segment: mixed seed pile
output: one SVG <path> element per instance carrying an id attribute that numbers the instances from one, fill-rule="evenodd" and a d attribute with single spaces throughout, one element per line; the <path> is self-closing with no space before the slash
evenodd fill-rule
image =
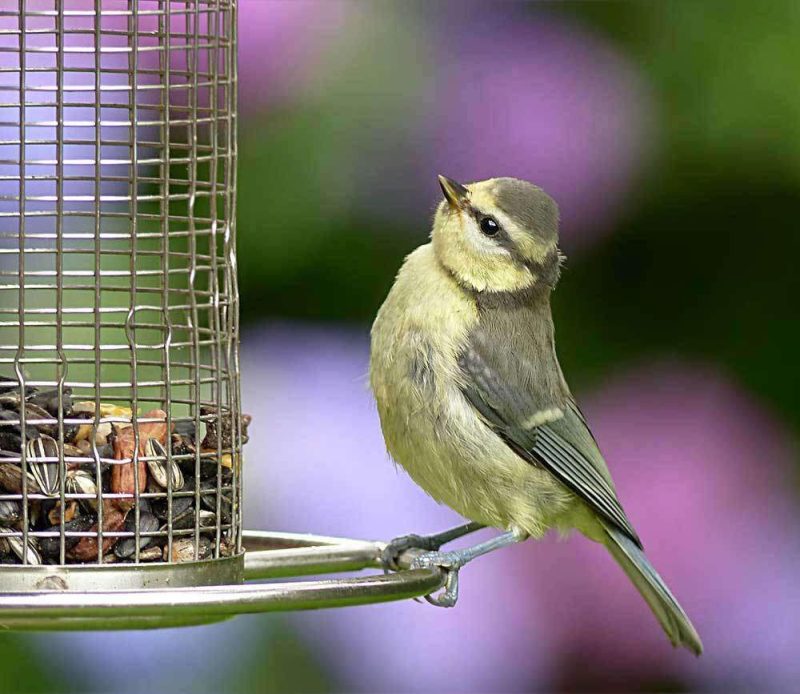
<path id="1" fill-rule="evenodd" d="M 91 401 L 73 401 L 71 389 L 63 389 L 60 414 L 58 392 L 27 387 L 23 395 L 17 381 L 0 377 L 0 564 L 22 564 L 178 562 L 232 555 L 234 551 L 235 526 L 234 488 L 240 460 L 232 448 L 232 418 L 229 412 L 208 407 L 200 408 L 201 437 L 194 418 L 174 418 L 168 431 L 167 414 L 158 408 L 134 416 L 130 408 Z M 65 476 L 59 463 L 59 414 L 62 422 Z M 243 444 L 250 418 L 244 415 L 241 423 Z M 27 474 L 23 474 L 23 450 Z M 23 530 L 27 521 L 27 541 Z"/>

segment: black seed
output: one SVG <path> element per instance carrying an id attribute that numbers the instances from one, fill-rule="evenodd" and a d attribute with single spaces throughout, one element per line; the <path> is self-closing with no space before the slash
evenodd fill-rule
<path id="1" fill-rule="evenodd" d="M 184 513 L 193 506 L 194 498 L 189 496 L 173 497 L 172 506 L 172 513 L 173 521 Z M 167 498 L 151 499 L 151 508 L 154 515 L 164 522 L 167 518 Z"/>
<path id="2" fill-rule="evenodd" d="M 193 507 L 189 507 L 181 514 L 173 516 L 173 530 L 180 530 L 194 528 L 195 524 L 195 510 Z"/>
<path id="3" fill-rule="evenodd" d="M 97 522 L 97 516 L 87 514 L 74 519 L 64 524 L 64 528 L 65 532 L 88 532 Z M 42 556 L 47 560 L 53 559 L 57 563 L 59 558 L 60 538 L 57 536 L 53 537 L 43 537 L 39 539 L 41 552 Z M 71 537 L 67 536 L 65 539 L 65 552 L 75 547 L 82 538 L 80 537 Z M 52 530 L 58 530 L 60 526 L 54 526 Z"/>
<path id="4" fill-rule="evenodd" d="M 114 547 L 114 555 L 122 559 L 134 556 L 136 546 L 135 537 L 126 537 L 119 540 Z M 155 516 L 146 511 L 139 514 L 139 527 L 140 533 L 146 533 L 158 531 L 159 526 L 159 522 Z M 131 511 L 127 516 L 124 528 L 125 532 L 135 533 L 135 512 Z M 154 538 L 140 535 L 139 540 L 139 550 L 143 549 L 151 544 Z"/>
<path id="5" fill-rule="evenodd" d="M 36 405 L 43 409 L 54 417 L 58 417 L 58 389 L 51 389 L 53 390 L 42 391 L 35 393 L 28 397 L 28 402 Z M 63 413 L 66 418 L 72 410 L 72 389 L 68 387 L 63 389 Z"/>

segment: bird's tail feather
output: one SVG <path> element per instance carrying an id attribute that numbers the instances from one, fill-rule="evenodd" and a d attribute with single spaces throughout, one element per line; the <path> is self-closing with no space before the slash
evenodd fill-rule
<path id="1" fill-rule="evenodd" d="M 605 544 L 612 555 L 633 583 L 648 604 L 674 646 L 685 646 L 697 655 L 702 653 L 703 647 L 699 636 L 688 617 L 641 549 L 625 535 L 614 527 L 604 524 L 604 529 L 608 539 Z"/>

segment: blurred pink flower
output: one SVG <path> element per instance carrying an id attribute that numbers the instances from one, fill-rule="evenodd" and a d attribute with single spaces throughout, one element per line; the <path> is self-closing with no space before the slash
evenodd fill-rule
<path id="1" fill-rule="evenodd" d="M 436 128 L 434 150 L 436 171 L 466 182 L 497 176 L 513 176 L 531 180 L 549 192 L 560 203 L 564 244 L 568 252 L 611 230 L 631 192 L 652 137 L 649 96 L 634 64 L 601 37 L 563 19 L 514 4 L 484 5 L 471 3 L 441 14 L 431 106 Z"/>
<path id="2" fill-rule="evenodd" d="M 240 107 L 244 113 L 291 102 L 307 88 L 321 65 L 326 49 L 341 33 L 349 15 L 358 10 L 357 4 L 343 0 L 240 0 L 238 33 L 239 41 L 239 61 Z"/>

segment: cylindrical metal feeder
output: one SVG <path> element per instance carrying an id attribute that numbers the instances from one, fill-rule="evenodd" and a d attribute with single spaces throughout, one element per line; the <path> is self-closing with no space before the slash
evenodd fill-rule
<path id="1" fill-rule="evenodd" d="M 211 621 L 241 612 L 360 603 L 422 595 L 442 584 L 439 570 L 414 570 L 395 575 L 298 584 L 236 586 L 246 579 L 377 567 L 381 544 L 241 531 L 243 451 L 247 423 L 240 406 L 235 208 L 236 172 L 236 1 L 230 0 L 20 0 L 0 8 L 0 625 L 19 628 L 65 628 L 155 626 Z"/>
<path id="2" fill-rule="evenodd" d="M 10 233 L 3 233 L 2 301 L 4 319 L 0 325 L 0 387 L 3 507 L 14 521 L 1 530 L 0 552 L 9 565 L 0 567 L 0 584 L 9 590 L 38 588 L 41 581 L 70 588 L 129 587 L 224 584 L 241 580 L 243 567 L 240 506 L 241 426 L 237 349 L 238 338 L 234 216 L 235 136 L 235 22 L 233 6 L 227 2 L 197 2 L 164 11 L 164 2 L 28 2 L 3 15 L 3 33 L 17 49 L 4 52 L 4 111 L 2 213 Z"/>

